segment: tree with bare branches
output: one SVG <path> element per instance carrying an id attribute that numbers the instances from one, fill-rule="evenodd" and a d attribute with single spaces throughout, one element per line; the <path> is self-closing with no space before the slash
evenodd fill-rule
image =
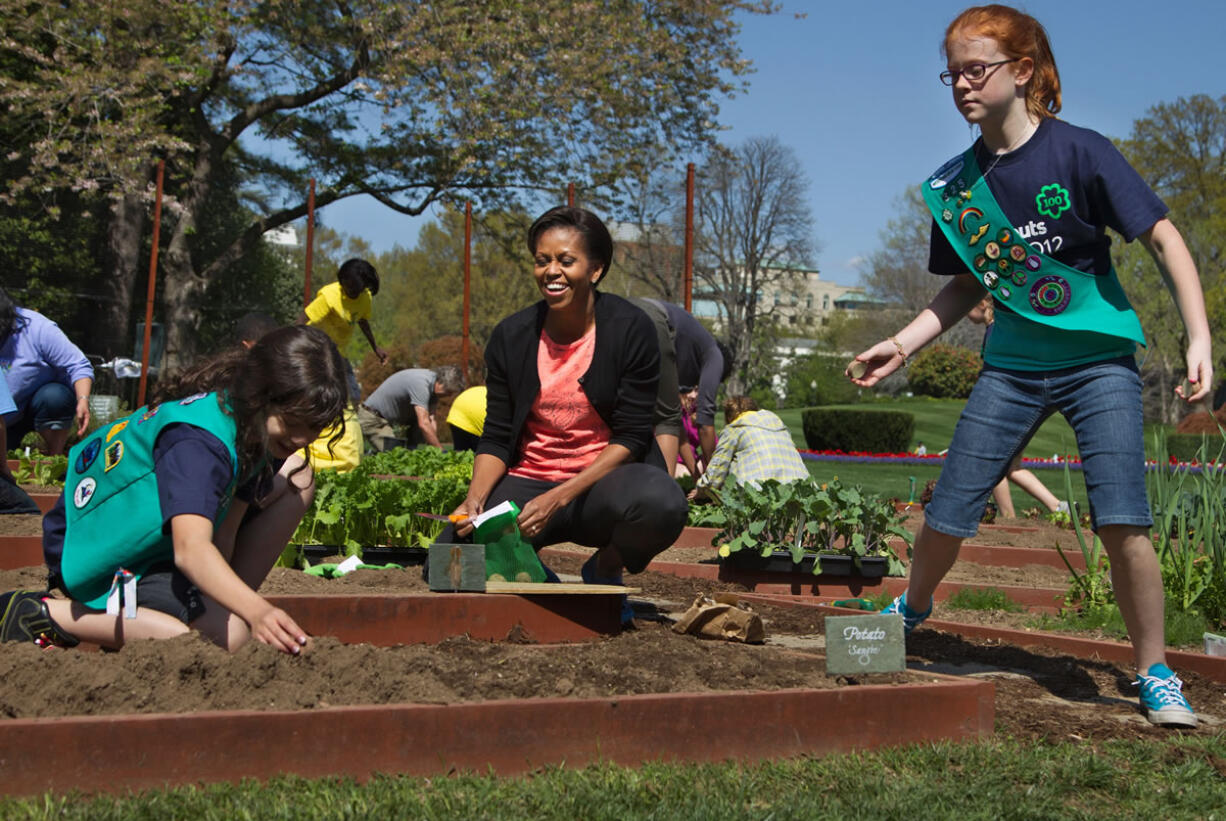
<path id="1" fill-rule="evenodd" d="M 733 351 L 734 367 L 728 382 L 729 392 L 743 393 L 751 371 L 758 372 L 768 369 L 775 329 L 782 316 L 781 306 L 789 306 L 804 284 L 804 269 L 811 269 L 810 259 L 814 251 L 813 221 L 807 202 L 808 181 L 793 151 L 774 137 L 751 138 L 736 148 L 716 150 L 698 172 L 695 212 L 695 275 L 703 297 L 714 300 L 718 309 L 721 336 Z"/>

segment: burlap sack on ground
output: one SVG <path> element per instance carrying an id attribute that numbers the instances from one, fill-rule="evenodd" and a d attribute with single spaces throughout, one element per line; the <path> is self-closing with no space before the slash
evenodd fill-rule
<path id="1" fill-rule="evenodd" d="M 700 593 L 691 606 L 672 627 L 674 631 L 681 634 L 689 634 L 701 637 L 746 643 L 763 643 L 765 636 L 763 620 L 747 604 L 741 603 L 734 594 L 716 594 L 715 599 Z"/>

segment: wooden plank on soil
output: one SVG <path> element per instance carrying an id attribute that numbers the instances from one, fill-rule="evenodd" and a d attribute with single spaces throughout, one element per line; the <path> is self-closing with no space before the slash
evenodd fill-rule
<path id="1" fill-rule="evenodd" d="M 584 595 L 607 594 L 638 594 L 642 589 L 615 585 L 568 583 L 498 582 L 486 580 L 486 593 L 526 595 Z"/>
<path id="2" fill-rule="evenodd" d="M 972 638 L 990 639 L 1023 647 L 1038 647 L 1062 652 L 1087 660 L 1103 660 L 1126 665 L 1135 661 L 1135 652 L 1131 644 L 1030 629 L 1022 630 L 985 625 L 975 625 L 930 618 L 924 622 L 923 628 L 940 630 Z M 1168 664 L 1177 670 L 1187 670 L 1221 683 L 1226 683 L 1226 659 L 1205 654 L 1168 648 L 1165 652 Z M 835 615 L 853 615 L 861 612 L 855 609 L 833 606 L 830 602 L 789 596 L 750 593 L 741 595 L 742 599 L 798 608 L 813 608 Z"/>
<path id="3" fill-rule="evenodd" d="M 31 535 L 29 536 L 0 536 L 0 569 L 7 570 L 28 567 L 36 567 L 44 564 L 44 559 L 41 536 Z"/>
<path id="4" fill-rule="evenodd" d="M 534 698 L 440 705 L 410 704 L 321 708 L 296 711 L 233 711 L 6 720 L 0 723 L 0 794 L 37 795 L 46 791 L 123 792 L 172 785 L 271 778 L 289 773 L 311 778 L 343 775 L 364 780 L 379 772 L 429 776 L 461 772 L 529 773 L 544 767 L 581 767 L 600 761 L 635 767 L 647 762 L 755 761 L 920 743 L 984 739 L 994 731 L 994 686 L 982 681 L 952 681 L 929 676 L 921 683 L 768 691 L 656 694 L 589 699 Z"/>

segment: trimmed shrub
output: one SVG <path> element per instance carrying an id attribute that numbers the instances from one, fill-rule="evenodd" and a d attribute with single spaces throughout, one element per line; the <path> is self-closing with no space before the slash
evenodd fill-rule
<path id="1" fill-rule="evenodd" d="M 916 423 L 912 414 L 900 411 L 833 409 L 813 408 L 802 412 L 802 423 L 807 448 L 814 450 L 831 450 L 900 453 L 908 451 Z"/>
<path id="2" fill-rule="evenodd" d="M 938 343 L 923 350 L 911 361 L 907 374 L 908 383 L 913 393 L 938 398 L 965 398 L 969 396 L 983 364 L 979 355 L 970 349 Z"/>
<path id="3" fill-rule="evenodd" d="M 1168 454 L 1181 462 L 1190 462 L 1194 460 L 1204 463 L 1207 449 L 1207 456 L 1209 460 L 1217 460 L 1226 448 L 1226 443 L 1215 428 L 1213 434 L 1199 433 L 1177 433 L 1168 435 L 1166 441 Z"/>

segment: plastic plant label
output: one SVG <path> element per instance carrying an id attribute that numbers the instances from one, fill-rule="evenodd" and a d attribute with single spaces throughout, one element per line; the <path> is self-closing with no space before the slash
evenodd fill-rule
<path id="1" fill-rule="evenodd" d="M 905 655 L 903 621 L 900 615 L 867 614 L 851 616 L 828 616 L 825 621 L 827 665 L 827 675 L 858 675 L 870 673 L 892 673 L 905 671 Z"/>
<path id="2" fill-rule="evenodd" d="M 1226 637 L 1209 632 L 1203 633 L 1204 651 L 1206 655 L 1221 657 L 1226 657 Z"/>
<path id="3" fill-rule="evenodd" d="M 333 573 L 333 577 L 340 577 L 358 568 L 362 563 L 362 559 L 356 555 L 352 555 L 337 565 Z"/>

